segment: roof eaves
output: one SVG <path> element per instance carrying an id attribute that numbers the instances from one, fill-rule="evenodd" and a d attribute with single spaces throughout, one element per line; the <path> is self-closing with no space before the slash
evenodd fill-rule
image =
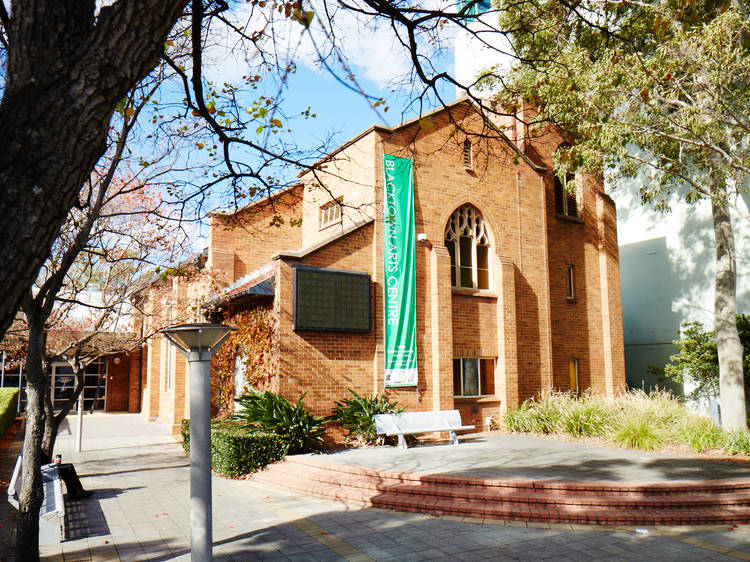
<path id="1" fill-rule="evenodd" d="M 209 212 L 207 216 L 229 216 L 234 215 L 258 205 L 269 201 L 274 198 L 278 197 L 293 190 L 294 189 L 303 186 L 299 183 L 291 185 L 267 195 L 259 199 L 253 200 L 242 206 L 237 208 L 223 208 L 219 207 Z"/>
<path id="2" fill-rule="evenodd" d="M 274 259 L 286 258 L 293 259 L 301 259 L 348 235 L 357 230 L 365 226 L 374 222 L 375 218 L 371 218 L 362 222 L 356 223 L 345 228 L 331 235 L 317 243 L 307 247 L 296 250 L 286 250 L 278 252 L 271 257 Z"/>

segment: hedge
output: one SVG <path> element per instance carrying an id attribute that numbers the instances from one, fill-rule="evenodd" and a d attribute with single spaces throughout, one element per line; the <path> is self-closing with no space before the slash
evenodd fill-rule
<path id="1" fill-rule="evenodd" d="M 0 388 L 0 437 L 4 435 L 7 430 L 13 425 L 17 412 L 18 388 Z"/>
<path id="2" fill-rule="evenodd" d="M 287 446 L 279 436 L 267 433 L 251 432 L 236 422 L 221 420 L 211 420 L 211 460 L 213 470 L 222 476 L 237 477 L 260 470 L 269 464 L 283 459 Z M 189 420 L 182 420 L 183 449 L 189 455 Z"/>

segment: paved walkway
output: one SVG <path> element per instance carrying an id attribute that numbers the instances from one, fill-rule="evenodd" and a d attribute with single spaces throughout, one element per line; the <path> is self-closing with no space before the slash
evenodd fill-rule
<path id="1" fill-rule="evenodd" d="M 483 560 L 680 560 L 750 560 L 750 529 L 684 528 L 611 529 L 495 522 L 397 513 L 329 502 L 264 486 L 250 480 L 236 481 L 214 477 L 214 556 L 219 560 Z M 57 442 L 64 461 L 74 461 L 86 488 L 97 491 L 90 499 L 69 503 L 69 541 L 41 548 L 45 560 L 189 560 L 188 462 L 181 449 L 158 424 L 145 422 L 138 414 L 96 414 L 86 416 L 82 454 L 73 453 L 73 437 L 66 427 Z M 0 559 L 12 560 L 13 511 L 4 500 L 0 505 Z M 465 443 L 458 447 L 422 448 L 411 460 L 424 463 L 424 457 L 449 457 L 470 452 Z M 2 479 L 7 482 L 13 454 L 10 450 L 0 465 Z M 531 468 L 534 459 L 518 456 Z M 379 450 L 384 459 L 392 450 Z"/>
<path id="2" fill-rule="evenodd" d="M 418 446 L 403 450 L 396 447 L 379 447 L 351 449 L 325 455 L 324 460 L 383 470 L 398 470 L 414 472 L 468 475 L 489 478 L 503 478 L 635 482 L 653 482 L 734 478 L 750 478 L 750 460 L 710 460 L 624 449 L 574 444 L 557 440 L 494 432 L 461 438 L 458 446 Z"/>

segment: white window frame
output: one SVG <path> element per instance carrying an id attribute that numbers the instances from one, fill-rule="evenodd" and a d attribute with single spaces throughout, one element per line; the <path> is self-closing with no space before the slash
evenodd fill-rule
<path id="1" fill-rule="evenodd" d="M 492 377 L 496 387 L 496 380 L 497 358 L 484 356 L 482 357 L 454 357 L 453 360 L 458 360 L 460 365 L 460 373 L 459 377 L 461 384 L 460 394 L 455 394 L 455 387 L 454 390 L 454 398 L 478 398 L 484 396 L 494 396 L 484 393 L 481 384 L 481 360 L 492 360 Z M 477 361 L 476 362 L 477 386 L 478 394 L 464 394 L 464 361 L 471 360 Z"/>
<path id="2" fill-rule="evenodd" d="M 324 204 L 319 207 L 319 228 L 322 229 L 334 224 L 340 223 L 342 218 L 342 208 L 343 198 L 338 198 Z"/>
<path id="3" fill-rule="evenodd" d="M 472 205 L 468 204 L 457 208 L 449 219 L 445 230 L 444 241 L 449 250 L 453 248 L 451 268 L 455 268 L 455 283 L 451 285 L 456 288 L 464 288 L 482 290 L 489 290 L 492 286 L 491 247 L 489 235 L 481 213 Z M 471 238 L 471 268 L 472 286 L 462 285 L 460 242 L 461 238 Z M 487 248 L 487 287 L 479 287 L 479 272 L 477 250 L 479 246 Z"/>

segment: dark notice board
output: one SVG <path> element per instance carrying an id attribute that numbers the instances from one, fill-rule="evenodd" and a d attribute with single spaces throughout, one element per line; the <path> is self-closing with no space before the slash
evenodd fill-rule
<path id="1" fill-rule="evenodd" d="M 370 274 L 307 266 L 294 266 L 294 307 L 293 330 L 309 330 L 355 332 L 371 332 L 371 312 L 370 301 L 371 281 Z"/>

